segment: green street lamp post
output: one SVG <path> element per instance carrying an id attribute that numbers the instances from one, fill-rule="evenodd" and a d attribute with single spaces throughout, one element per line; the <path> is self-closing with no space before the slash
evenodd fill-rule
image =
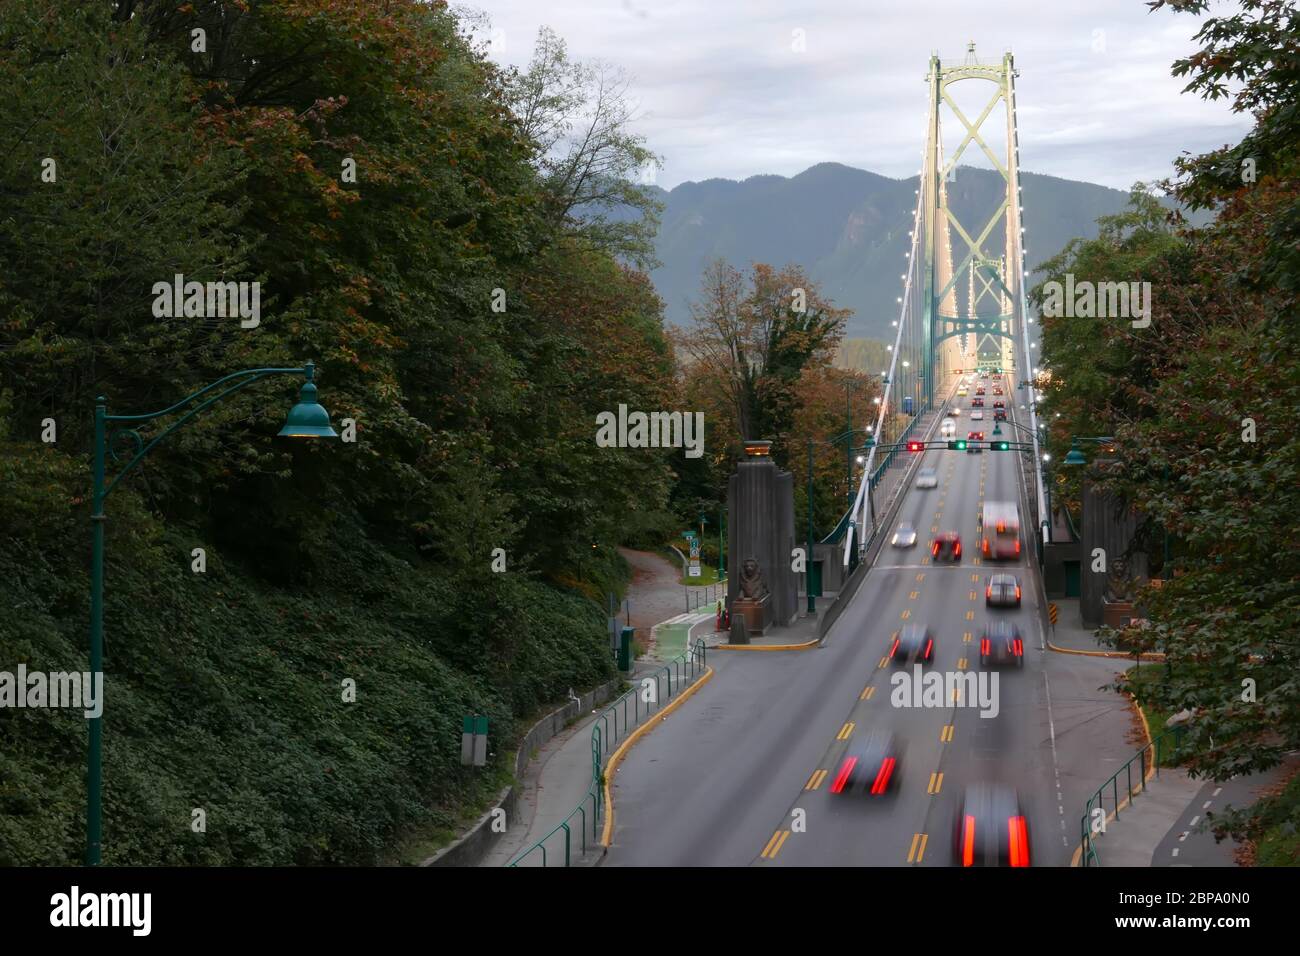
<path id="1" fill-rule="evenodd" d="M 103 672 L 103 626 L 104 500 L 113 489 L 158 443 L 201 412 L 230 395 L 266 377 L 286 374 L 303 375 L 306 381 L 301 388 L 299 401 L 291 409 L 278 436 L 307 438 L 336 437 L 327 412 L 317 401 L 313 362 L 298 368 L 263 368 L 244 370 L 224 377 L 161 411 L 135 415 L 109 415 L 104 395 L 96 398 L 93 460 L 91 604 L 90 663 L 92 679 Z M 98 715 L 90 719 L 87 770 L 87 828 L 85 861 L 88 866 L 100 865 L 102 847 L 102 706 Z M 106 456 L 120 461 L 114 445 L 118 436 L 126 436 L 134 444 L 134 452 L 123 468 L 106 484 Z M 190 407 L 176 421 L 146 443 L 133 427 Z"/>
<path id="2" fill-rule="evenodd" d="M 859 446 L 852 446 L 853 428 L 825 442 L 808 441 L 807 500 L 807 549 L 805 559 L 805 573 L 807 597 L 807 610 L 809 614 L 815 613 L 815 600 L 811 587 L 811 572 L 814 541 L 813 524 L 813 462 L 814 444 L 834 445 L 846 441 L 846 456 L 848 461 L 850 493 L 852 499 L 852 464 L 854 452 L 870 449 L 876 444 L 873 436 L 868 432 L 865 445 Z"/>

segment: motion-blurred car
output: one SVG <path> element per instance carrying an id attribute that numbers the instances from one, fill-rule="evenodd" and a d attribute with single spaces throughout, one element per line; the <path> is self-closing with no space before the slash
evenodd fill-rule
<path id="1" fill-rule="evenodd" d="M 976 388 L 976 395 L 981 396 L 985 394 L 985 386 L 981 385 Z"/>
<path id="2" fill-rule="evenodd" d="M 967 436 L 968 444 L 966 450 L 968 454 L 973 453 L 982 453 L 982 449 L 980 445 L 984 440 L 984 433 L 981 431 L 970 431 Z"/>
<path id="3" fill-rule="evenodd" d="M 971 408 L 984 408 L 985 403 L 983 398 L 976 397 L 971 400 Z"/>
<path id="4" fill-rule="evenodd" d="M 954 816 L 952 848 L 954 865 L 966 867 L 978 866 L 1030 867 L 1030 844 L 1029 827 L 1018 794 L 1013 788 L 994 784 L 974 784 L 966 787 Z"/>
<path id="5" fill-rule="evenodd" d="M 944 418 L 941 423 L 941 433 L 942 437 L 949 438 L 954 436 L 956 431 L 956 421 L 952 418 Z"/>
<path id="6" fill-rule="evenodd" d="M 959 416 L 961 409 L 955 406 L 949 411 L 949 417 L 955 418 Z"/>
<path id="7" fill-rule="evenodd" d="M 1002 401 L 996 401 L 992 404 L 994 409 L 1005 409 L 1005 403 Z"/>
<path id="8" fill-rule="evenodd" d="M 1007 416 L 1004 409 L 995 409 L 993 414 L 995 422 L 1007 421 Z"/>
<path id="9" fill-rule="evenodd" d="M 984 419 L 984 413 L 982 409 L 976 408 L 970 413 L 969 419 L 978 421 Z"/>
<path id="10" fill-rule="evenodd" d="M 903 522 L 898 527 L 890 543 L 895 547 L 911 547 L 915 545 L 917 540 L 917 533 L 915 528 L 908 522 Z"/>
<path id="11" fill-rule="evenodd" d="M 959 563 L 961 556 L 961 540 L 957 531 L 942 531 L 937 534 L 931 545 L 931 552 L 935 561 L 950 560 Z"/>
<path id="12" fill-rule="evenodd" d="M 980 662 L 982 667 L 1005 664 L 1023 668 L 1024 663 L 1022 638 L 1018 628 L 1013 623 L 1006 621 L 997 621 L 991 624 L 986 624 L 981 635 Z"/>
<path id="13" fill-rule="evenodd" d="M 1019 607 L 1021 603 L 1021 588 L 1017 578 L 1013 574 L 999 573 L 991 576 L 986 587 L 986 606 L 993 607 Z"/>
<path id="14" fill-rule="evenodd" d="M 917 476 L 916 487 L 922 489 L 936 488 L 938 484 L 937 471 L 935 468 L 926 466 L 920 469 Z"/>
<path id="15" fill-rule="evenodd" d="M 966 397 L 968 394 L 967 387 L 963 386 L 958 389 L 957 394 L 960 397 Z"/>
<path id="16" fill-rule="evenodd" d="M 933 661 L 934 640 L 932 635 L 925 627 L 909 623 L 894 635 L 889 654 L 892 663 L 907 665 L 918 663 L 929 663 Z"/>
<path id="17" fill-rule="evenodd" d="M 1003 389 L 999 386 L 995 386 L 992 393 L 996 396 L 1000 396 L 1003 395 Z"/>
<path id="18" fill-rule="evenodd" d="M 896 736 L 888 731 L 872 730 L 854 741 L 845 755 L 830 787 L 830 793 L 882 797 L 898 791 L 902 754 L 901 747 Z"/>

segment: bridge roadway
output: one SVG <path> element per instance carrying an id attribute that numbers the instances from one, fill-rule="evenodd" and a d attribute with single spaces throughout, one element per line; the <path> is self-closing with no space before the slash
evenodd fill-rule
<path id="1" fill-rule="evenodd" d="M 885 549 L 819 649 L 775 654 L 715 652 L 710 659 L 715 679 L 631 750 L 614 780 L 615 834 L 604 865 L 824 865 L 951 865 L 951 820 L 965 784 L 999 780 L 1017 787 L 1031 826 L 1032 865 L 1067 865 L 1077 841 L 1078 809 L 1098 777 L 1085 731 L 1064 742 L 1058 734 L 1062 699 L 1066 699 L 1067 723 L 1087 724 L 1100 682 L 1096 671 L 1071 672 L 1068 658 L 1047 652 L 1040 625 L 1037 571 L 1027 540 L 1018 561 L 987 562 L 978 557 L 977 510 L 981 500 L 1016 500 L 1025 514 L 1018 453 L 929 450 L 923 463 L 939 468 L 938 489 L 909 488 L 892 523 L 910 520 L 919 532 L 915 549 Z M 928 626 L 937 640 L 932 671 L 980 670 L 978 644 L 981 625 L 995 618 L 1017 622 L 1025 641 L 1025 667 L 1000 669 L 997 716 L 983 717 L 975 706 L 891 707 L 891 675 L 900 671 L 884 660 L 893 632 L 908 622 Z M 855 738 L 873 729 L 892 730 L 904 744 L 899 791 L 882 801 L 829 793 L 840 760 Z M 1021 609 L 985 609 L 984 587 L 990 572 L 1012 570 L 1023 582 Z M 934 564 L 927 548 L 934 530 L 959 530 L 964 552 L 960 564 Z M 991 387 L 984 422 L 969 422 L 969 399 L 960 399 L 959 433 L 993 430 Z M 1087 769 L 1078 777 L 1057 770 L 1063 756 Z M 1003 386 L 1014 418 L 1017 391 Z M 804 810 L 805 830 L 795 827 L 796 809 Z"/>

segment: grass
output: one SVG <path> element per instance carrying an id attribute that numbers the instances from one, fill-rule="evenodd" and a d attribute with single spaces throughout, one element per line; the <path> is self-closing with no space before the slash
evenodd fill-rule
<path id="1" fill-rule="evenodd" d="M 1300 834 L 1293 823 L 1282 823 L 1267 830 L 1255 845 L 1255 866 L 1282 866 L 1291 867 L 1300 866 Z M 1286 805 L 1294 806 L 1300 802 L 1300 774 L 1294 774 L 1279 795 L 1278 799 Z"/>

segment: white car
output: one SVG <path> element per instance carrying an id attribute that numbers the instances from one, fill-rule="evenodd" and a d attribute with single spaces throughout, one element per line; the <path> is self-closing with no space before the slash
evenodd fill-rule
<path id="1" fill-rule="evenodd" d="M 950 438 L 955 436 L 956 424 L 955 420 L 951 418 L 944 418 L 941 423 L 941 435 L 945 438 Z"/>
<path id="2" fill-rule="evenodd" d="M 898 527 L 891 543 L 895 547 L 901 548 L 915 546 L 917 539 L 917 533 L 914 527 L 908 522 L 903 522 Z"/>
<path id="3" fill-rule="evenodd" d="M 919 470 L 916 483 L 916 487 L 920 489 L 936 488 L 938 483 L 937 476 L 937 470 L 932 467 L 924 467 Z"/>
<path id="4" fill-rule="evenodd" d="M 970 420 L 984 420 L 984 414 L 983 410 L 979 409 L 974 409 L 970 414 Z"/>
<path id="5" fill-rule="evenodd" d="M 955 418 L 959 416 L 961 411 L 959 407 L 954 407 L 950 410 L 949 415 L 950 417 Z"/>

